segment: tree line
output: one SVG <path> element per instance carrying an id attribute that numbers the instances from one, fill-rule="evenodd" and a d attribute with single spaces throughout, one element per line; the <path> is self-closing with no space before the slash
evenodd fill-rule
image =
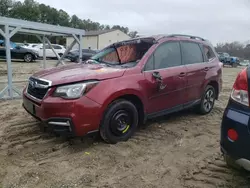
<path id="1" fill-rule="evenodd" d="M 250 44 L 243 44 L 239 42 L 235 41 L 236 42 L 228 43 L 220 43 L 216 45 L 215 50 L 218 52 L 226 52 L 228 53 L 232 56 L 239 57 L 241 59 L 246 59 L 250 60 Z"/>
<path id="2" fill-rule="evenodd" d="M 70 16 L 68 13 L 61 9 L 59 10 L 55 8 L 48 6 L 50 5 L 41 4 L 33 0 L 24 0 L 24 2 L 17 1 L 13 0 L 0 0 L 0 16 L 10 17 L 13 18 L 44 23 L 55 25 L 71 27 L 80 29 L 84 29 L 85 31 L 96 30 L 121 29 L 120 30 L 129 35 L 133 38 L 137 36 L 137 31 L 129 31 L 129 28 L 118 25 L 112 25 L 114 26 L 100 24 L 99 22 L 95 22 L 89 19 L 81 19 L 75 15 Z M 16 34 L 13 38 L 16 42 L 21 42 L 25 41 L 34 42 L 38 42 L 36 37 L 32 36 L 20 35 Z M 52 38 L 52 43 L 54 39 L 55 40 L 60 43 L 66 42 L 64 41 L 66 40 L 60 37 L 58 38 Z M 0 37 L 1 39 L 1 34 Z"/>

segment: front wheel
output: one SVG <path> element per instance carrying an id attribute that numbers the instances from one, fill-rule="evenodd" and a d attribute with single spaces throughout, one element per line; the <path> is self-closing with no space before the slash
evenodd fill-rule
<path id="1" fill-rule="evenodd" d="M 24 61 L 28 63 L 33 61 L 33 57 L 32 54 L 28 54 L 30 53 L 26 54 L 25 53 L 24 60 Z"/>
<path id="2" fill-rule="evenodd" d="M 134 133 L 138 125 L 138 112 L 136 107 L 130 101 L 124 100 L 119 100 L 112 102 L 108 107 L 104 114 L 103 119 L 100 126 L 100 134 L 103 140 L 108 143 L 112 144 L 116 144 L 118 142 L 123 141 L 127 141 Z"/>
<path id="3" fill-rule="evenodd" d="M 201 102 L 197 107 L 198 113 L 202 115 L 203 115 L 207 114 L 211 112 L 214 106 L 216 95 L 216 93 L 214 87 L 210 85 L 208 85 L 205 90 L 201 100 Z"/>

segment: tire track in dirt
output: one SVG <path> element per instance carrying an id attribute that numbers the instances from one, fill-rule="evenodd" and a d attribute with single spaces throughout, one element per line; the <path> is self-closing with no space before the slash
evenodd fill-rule
<path id="1" fill-rule="evenodd" d="M 215 156 L 211 156 L 211 158 L 208 158 L 198 164 L 195 169 L 189 169 L 184 172 L 181 176 L 180 178 L 182 182 L 183 187 L 190 188 L 204 188 L 202 187 L 211 188 L 219 187 L 224 188 L 246 188 L 248 187 L 250 183 L 249 179 L 247 179 L 247 173 L 245 172 L 241 172 L 235 171 L 232 169 L 228 168 L 222 157 L 218 152 Z"/>

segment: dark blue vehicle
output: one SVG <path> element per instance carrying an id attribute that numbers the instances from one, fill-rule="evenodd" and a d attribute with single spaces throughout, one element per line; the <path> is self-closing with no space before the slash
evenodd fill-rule
<path id="1" fill-rule="evenodd" d="M 240 72 L 237 77 L 233 86 L 232 92 L 228 103 L 223 116 L 221 127 L 221 139 L 220 144 L 222 153 L 224 154 L 224 158 L 227 164 L 232 167 L 243 168 L 250 171 L 250 120 L 249 122 L 250 116 L 249 93 L 250 91 L 250 68 L 248 67 Z"/>
<path id="2" fill-rule="evenodd" d="M 233 67 L 237 67 L 239 64 L 239 59 L 236 57 L 231 56 L 227 53 L 223 52 L 218 52 L 218 54 L 219 60 L 223 63 L 223 67 L 225 65 L 229 65 Z"/>

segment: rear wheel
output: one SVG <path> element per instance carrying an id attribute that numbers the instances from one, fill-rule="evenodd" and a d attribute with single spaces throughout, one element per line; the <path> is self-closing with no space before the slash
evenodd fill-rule
<path id="1" fill-rule="evenodd" d="M 25 62 L 29 62 L 28 63 L 33 61 L 33 57 L 32 54 L 28 54 L 30 53 L 26 54 L 25 53 L 24 60 Z"/>
<path id="2" fill-rule="evenodd" d="M 211 112 L 214 106 L 215 99 L 216 97 L 216 93 L 214 87 L 210 85 L 208 85 L 205 90 L 205 91 L 201 100 L 201 102 L 197 108 L 198 113 L 203 115 L 207 114 Z"/>
<path id="3" fill-rule="evenodd" d="M 116 144 L 118 142 L 123 141 L 127 141 L 134 133 L 137 127 L 138 123 L 138 112 L 135 106 L 130 101 L 124 100 L 118 100 L 113 102 L 112 102 L 107 109 L 104 115 L 102 122 L 100 126 L 100 134 L 103 140 L 108 143 L 112 144 Z"/>

